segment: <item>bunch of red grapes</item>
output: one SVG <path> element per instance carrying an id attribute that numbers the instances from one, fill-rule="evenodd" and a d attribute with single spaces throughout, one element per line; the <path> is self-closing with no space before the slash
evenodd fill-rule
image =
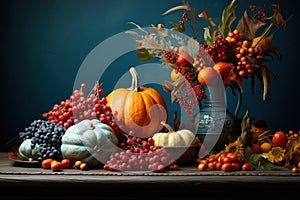
<path id="1" fill-rule="evenodd" d="M 151 137 L 149 138 L 141 138 L 133 136 L 127 135 L 128 138 L 126 142 L 123 142 L 118 146 L 124 151 L 120 152 L 112 153 L 109 160 L 105 163 L 103 170 L 116 171 L 145 171 L 160 172 L 164 172 L 165 170 L 169 170 L 174 171 L 179 169 L 178 165 L 174 164 L 170 158 L 170 155 L 165 149 L 154 146 L 154 141 Z"/>
<path id="2" fill-rule="evenodd" d="M 117 124 L 117 122 L 114 116 L 117 113 L 113 113 L 110 107 L 106 105 L 108 100 L 104 97 L 100 98 L 103 93 L 103 90 L 97 81 L 91 93 L 85 97 L 84 89 L 86 88 L 86 83 L 81 84 L 80 90 L 74 90 L 70 98 L 60 102 L 60 104 L 55 104 L 51 110 L 43 114 L 43 117 L 48 119 L 51 122 L 64 127 L 68 128 L 72 125 L 76 124 L 81 121 L 85 119 L 99 119 L 103 123 L 107 124 L 114 130 L 116 134 L 120 134 L 121 131 Z"/>

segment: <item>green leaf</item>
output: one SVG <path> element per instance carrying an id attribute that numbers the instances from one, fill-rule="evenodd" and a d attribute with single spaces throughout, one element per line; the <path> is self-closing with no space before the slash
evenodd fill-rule
<path id="1" fill-rule="evenodd" d="M 244 151 L 244 161 L 256 166 L 261 158 L 261 155 L 259 154 L 253 153 L 252 149 L 250 147 L 246 147 Z"/>
<path id="2" fill-rule="evenodd" d="M 267 159 L 268 159 L 268 153 L 262 153 L 261 156 L 262 158 Z"/>
<path id="3" fill-rule="evenodd" d="M 224 38 L 226 37 L 231 30 L 231 25 L 234 21 L 236 19 L 235 10 L 237 6 L 236 0 L 232 0 L 230 4 L 223 10 L 222 17 L 221 21 L 218 27 L 218 29 Z"/>
<path id="4" fill-rule="evenodd" d="M 254 164 L 255 165 L 257 165 L 261 158 L 261 154 L 252 153 L 250 156 L 249 161 L 250 162 Z"/>
<path id="5" fill-rule="evenodd" d="M 272 163 L 268 162 L 265 162 L 267 163 L 263 163 L 265 164 L 263 165 L 265 170 L 271 170 L 275 168 L 275 167 Z"/>
<path id="6" fill-rule="evenodd" d="M 173 27 L 170 29 L 177 32 L 185 32 L 185 26 L 177 23 L 175 22 L 170 22 L 170 23 Z"/>
<path id="7" fill-rule="evenodd" d="M 244 151 L 244 158 L 243 156 L 244 162 L 250 163 L 253 169 L 258 170 L 270 170 L 274 169 L 274 165 L 267 160 L 267 153 L 258 154 L 254 153 L 250 147 L 246 147 Z"/>
<path id="8" fill-rule="evenodd" d="M 140 49 L 139 52 L 142 52 L 135 55 L 143 62 L 145 62 L 151 59 L 152 57 L 153 59 L 153 55 L 149 53 L 149 51 L 147 49 L 143 48 L 144 49 Z"/>
<path id="9" fill-rule="evenodd" d="M 204 39 L 206 43 L 207 44 L 211 47 L 213 47 L 213 41 L 212 32 L 210 28 L 211 27 L 205 27 L 204 30 Z"/>
<path id="10" fill-rule="evenodd" d="M 244 157 L 243 157 L 246 162 L 248 162 L 250 159 L 250 155 L 253 153 L 251 148 L 250 147 L 246 147 L 244 151 Z"/>

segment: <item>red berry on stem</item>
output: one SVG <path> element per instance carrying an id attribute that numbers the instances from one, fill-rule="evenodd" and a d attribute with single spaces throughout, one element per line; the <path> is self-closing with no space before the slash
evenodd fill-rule
<path id="1" fill-rule="evenodd" d="M 82 89 L 85 89 L 87 85 L 85 84 L 87 83 L 82 83 L 81 86 Z"/>

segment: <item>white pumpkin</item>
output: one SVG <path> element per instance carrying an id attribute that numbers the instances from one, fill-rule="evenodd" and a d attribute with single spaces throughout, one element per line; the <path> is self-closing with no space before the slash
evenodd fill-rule
<path id="1" fill-rule="evenodd" d="M 190 146 L 196 144 L 197 144 L 197 139 L 194 133 L 191 131 L 187 129 L 184 129 L 176 131 L 173 130 L 172 127 L 164 122 L 160 122 L 168 129 L 168 132 L 161 132 L 155 133 L 152 137 L 155 146 L 163 147 L 167 147 L 186 146 Z"/>

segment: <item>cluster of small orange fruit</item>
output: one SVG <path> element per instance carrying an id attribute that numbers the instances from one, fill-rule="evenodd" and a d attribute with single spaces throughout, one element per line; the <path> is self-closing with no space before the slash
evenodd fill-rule
<path id="1" fill-rule="evenodd" d="M 292 167 L 292 169 L 291 169 L 293 173 L 298 173 L 300 169 L 300 160 L 297 165 L 297 166 Z"/>
<path id="2" fill-rule="evenodd" d="M 239 31 L 239 30 L 235 29 L 234 31 L 230 32 L 226 38 L 227 41 L 232 45 L 236 46 L 233 51 L 233 52 L 235 56 L 238 60 L 236 68 L 240 77 L 249 77 L 252 75 L 254 68 L 255 70 L 256 65 L 259 60 L 262 60 L 263 56 L 261 55 L 262 51 L 262 49 L 266 49 L 271 43 L 267 38 L 257 37 L 252 40 L 252 42 L 245 39 L 243 39 L 243 37 Z"/>
<path id="3" fill-rule="evenodd" d="M 72 161 L 70 159 L 66 159 L 66 158 L 60 161 L 54 160 L 49 158 L 44 160 L 43 160 L 41 164 L 43 169 L 51 169 L 53 171 L 61 171 L 63 169 L 68 169 L 72 168 Z M 89 169 L 87 164 L 82 162 L 83 161 L 76 161 L 73 167 L 76 169 L 85 170 Z"/>

